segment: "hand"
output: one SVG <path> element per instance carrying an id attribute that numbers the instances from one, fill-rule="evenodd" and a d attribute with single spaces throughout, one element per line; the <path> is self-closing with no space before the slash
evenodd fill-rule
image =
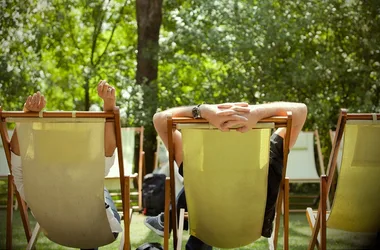
<path id="1" fill-rule="evenodd" d="M 220 108 L 220 114 L 225 115 L 241 115 L 248 114 L 250 111 L 249 104 L 244 102 L 237 102 L 235 103 L 228 103 L 218 104 L 217 106 L 219 110 Z"/>
<path id="2" fill-rule="evenodd" d="M 219 104 L 216 106 L 220 109 L 228 109 L 236 107 L 249 107 L 249 104 L 245 102 L 236 102 L 232 103 L 227 103 Z"/>
<path id="3" fill-rule="evenodd" d="M 112 111 L 114 108 L 116 104 L 116 93 L 115 88 L 110 85 L 104 80 L 100 80 L 97 87 L 98 96 L 103 99 L 104 103 L 104 111 Z"/>
<path id="4" fill-rule="evenodd" d="M 205 104 L 201 106 L 201 111 L 202 117 L 208 120 L 210 124 L 216 127 L 222 131 L 230 131 L 228 130 L 234 126 L 225 126 L 225 124 L 232 123 L 236 125 L 241 123 L 242 124 L 247 122 L 247 118 L 243 114 L 249 113 L 250 111 L 248 107 L 248 104 L 244 103 L 224 103 L 226 104 L 213 105 L 209 105 Z"/>
<path id="5" fill-rule="evenodd" d="M 236 130 L 239 132 L 246 132 L 256 126 L 257 122 L 261 119 L 259 115 L 258 114 L 258 110 L 254 108 L 248 108 L 249 110 L 250 111 L 239 114 L 247 119 L 239 121 L 234 120 L 230 120 L 225 122 L 221 127 L 224 129 L 234 128 L 238 127 Z"/>
<path id="6" fill-rule="evenodd" d="M 38 92 L 33 94 L 33 96 L 29 96 L 26 101 L 24 105 L 23 111 L 26 112 L 40 112 L 46 105 L 46 101 L 43 95 L 38 91 Z"/>

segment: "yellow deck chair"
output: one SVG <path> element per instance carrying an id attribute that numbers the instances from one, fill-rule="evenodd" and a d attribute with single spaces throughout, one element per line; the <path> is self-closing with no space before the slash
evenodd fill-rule
<path id="1" fill-rule="evenodd" d="M 287 127 L 290 132 L 291 122 L 291 113 L 288 117 L 280 117 L 262 120 L 256 128 L 246 133 L 241 133 L 234 131 L 222 132 L 214 128 L 203 119 L 168 118 L 168 128 L 176 127 L 181 130 L 182 134 L 184 157 L 184 182 L 188 207 L 189 233 L 197 237 L 206 243 L 215 247 L 226 248 L 233 248 L 247 245 L 260 238 L 264 216 L 266 200 L 270 137 L 274 127 Z M 288 187 L 285 183 L 285 173 L 283 175 L 277 207 L 277 215 L 281 214 L 281 202 L 285 201 L 284 226 L 284 249 L 288 249 Z M 176 211 L 175 199 L 173 190 L 175 185 L 173 175 L 174 171 L 172 134 L 169 132 L 169 144 L 171 205 L 172 209 Z M 176 213 L 171 213 L 174 249 L 181 249 L 182 230 L 177 231 L 177 218 Z M 165 218 L 164 249 L 168 249 L 169 231 L 168 221 L 169 211 L 166 205 Z M 276 249 L 280 215 L 277 216 L 273 239 L 273 245 Z M 284 144 L 284 173 L 286 170 L 289 136 Z M 178 219 L 182 225 L 183 216 Z"/>
<path id="2" fill-rule="evenodd" d="M 144 129 L 143 125 L 140 127 L 122 127 L 121 130 L 123 150 L 124 174 L 130 176 L 131 180 L 131 188 L 133 185 L 136 191 L 130 193 L 130 197 L 137 197 L 137 206 L 132 206 L 133 210 L 138 211 L 142 210 L 142 180 L 145 174 L 145 168 L 144 164 L 145 152 L 143 151 Z M 115 161 L 108 174 L 105 181 L 105 186 L 110 190 L 120 190 L 119 173 L 119 164 L 116 158 Z M 138 169 L 136 173 L 135 169 L 135 151 L 136 143 L 135 139 L 137 133 L 139 139 L 138 146 L 139 149 L 138 154 Z"/>
<path id="3" fill-rule="evenodd" d="M 318 131 L 316 130 L 314 131 L 301 131 L 297 138 L 296 142 L 290 151 L 288 159 L 288 163 L 286 175 L 290 179 L 290 183 L 318 183 L 320 179 L 320 175 L 325 173 L 323 158 L 319 137 Z M 314 204 L 317 200 L 318 196 L 312 195 L 291 195 L 290 198 L 298 198 L 307 199 L 314 198 Z M 292 209 L 291 212 L 303 212 L 305 207 L 311 203 L 299 202 L 292 202 L 291 204 L 298 206 L 304 205 L 304 208 L 302 210 L 296 209 Z M 317 150 L 317 154 L 318 160 L 316 159 L 315 154 L 315 147 Z M 318 174 L 317 165 L 319 169 L 319 173 Z"/>
<path id="4" fill-rule="evenodd" d="M 35 113 L 13 112 L 3 112 L 0 107 L 1 129 L 2 142 L 9 145 L 5 148 L 8 162 L 10 162 L 9 139 L 6 135 L 6 122 L 15 122 L 17 130 L 23 167 L 23 176 L 25 197 L 37 223 L 30 238 L 27 234 L 28 244 L 27 249 L 33 248 L 40 231 L 43 231 L 50 240 L 61 245 L 78 248 L 92 248 L 109 244 L 115 240 L 107 218 L 104 202 L 104 127 L 106 121 L 114 121 L 115 127 L 117 148 L 122 150 L 119 112 L 118 108 L 113 112 L 45 112 Z M 129 187 L 129 176 L 120 179 L 123 197 L 124 231 L 120 236 L 121 241 L 120 249 L 129 249 L 129 223 L 131 213 L 129 207 L 129 192 L 125 192 Z M 124 176 L 123 160 L 119 160 L 120 176 Z M 7 224 L 7 239 L 11 238 L 12 227 Z M 13 248 L 7 241 L 7 249 Z M 122 159 L 122 154 L 118 153 L 117 158 Z M 8 220 L 11 220 L 11 214 L 7 214 Z M 11 174 L 9 179 L 13 180 Z"/>
<path id="5" fill-rule="evenodd" d="M 320 181 L 321 185 L 321 198 L 318 211 L 314 213 L 311 208 L 307 208 L 306 213 L 312 232 L 312 238 L 309 245 L 309 249 L 314 249 L 316 244 L 319 249 L 326 250 L 326 227 L 331 228 L 354 232 L 371 232 L 376 233 L 380 231 L 380 201 L 379 197 L 380 185 L 379 179 L 380 175 L 380 160 L 379 156 L 380 142 L 380 113 L 374 114 L 347 113 L 347 110 L 342 110 L 340 115 L 329 161 L 329 169 L 328 176 L 322 176 Z M 331 211 L 326 210 L 327 198 L 336 170 L 338 153 L 344 132 L 344 141 L 341 168 L 337 181 L 337 186 Z"/>

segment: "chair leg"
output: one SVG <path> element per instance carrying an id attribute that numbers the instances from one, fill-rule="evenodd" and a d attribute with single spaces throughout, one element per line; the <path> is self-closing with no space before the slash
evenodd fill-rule
<path id="1" fill-rule="evenodd" d="M 280 222 L 280 217 L 282 213 L 283 192 L 283 185 L 281 185 L 276 204 L 276 212 L 275 219 L 274 232 L 272 233 L 273 239 L 273 248 L 276 249 L 277 249 L 277 245 L 278 237 Z"/>
<path id="2" fill-rule="evenodd" d="M 145 173 L 144 174 L 145 164 L 145 155 L 143 151 L 142 153 L 141 151 L 139 160 L 143 162 L 139 163 L 138 183 L 138 204 L 140 212 L 143 208 L 142 193 L 142 186 L 143 180 Z"/>
<path id="3" fill-rule="evenodd" d="M 123 179 L 125 179 L 124 184 L 124 199 L 123 204 L 124 226 L 124 241 L 123 248 L 124 250 L 128 250 L 131 248 L 130 245 L 130 198 L 130 178 L 131 177 L 127 176 Z"/>
<path id="4" fill-rule="evenodd" d="M 283 201 L 284 206 L 283 229 L 284 230 L 283 234 L 284 244 L 283 249 L 285 250 L 289 250 L 289 178 L 287 177 L 285 178 L 284 187 L 284 203 Z"/>
<path id="5" fill-rule="evenodd" d="M 31 230 L 30 224 L 29 223 L 28 208 L 26 204 L 22 198 L 21 198 L 20 194 L 16 191 L 16 197 L 19 204 L 20 212 L 21 217 L 27 241 L 29 242 L 29 239 L 30 241 L 32 235 Z M 15 188 L 14 189 L 15 191 Z"/>
<path id="6" fill-rule="evenodd" d="M 125 238 L 125 234 L 123 234 L 125 233 L 121 234 L 121 237 L 119 246 L 119 250 L 123 250 L 124 248 Z M 131 208 L 129 208 L 129 224 L 131 224 L 132 217 L 133 213 L 133 209 Z M 131 248 L 130 245 L 129 248 Z"/>
<path id="7" fill-rule="evenodd" d="M 321 248 L 322 250 L 326 250 L 326 225 L 327 197 L 327 178 L 324 174 L 323 176 L 321 176 L 321 201 L 321 206 L 320 225 L 320 230 L 321 244 Z"/>
<path id="8" fill-rule="evenodd" d="M 312 208 L 308 207 L 306 210 L 306 215 L 310 229 L 313 231 L 314 228 L 316 223 L 316 218 L 314 214 L 314 210 L 313 212 Z M 317 249 L 320 249 L 320 243 L 319 245 L 320 240 L 320 236 L 318 234 L 315 244 L 317 247 Z"/>
<path id="9" fill-rule="evenodd" d="M 182 246 L 182 237 L 183 233 L 184 217 L 185 211 L 182 207 L 180 210 L 179 224 L 178 233 L 177 250 L 181 250 Z"/>
<path id="10" fill-rule="evenodd" d="M 164 250 L 169 250 L 170 227 L 170 179 L 168 176 L 165 181 L 165 201 L 164 220 Z"/>
<path id="11" fill-rule="evenodd" d="M 315 246 L 316 244 L 318 248 L 319 249 L 326 250 L 326 234 L 327 200 L 327 179 L 326 175 L 322 175 L 321 177 L 320 184 L 320 203 L 318 208 L 318 212 L 315 221 L 314 226 L 312 232 L 312 236 L 309 245 L 308 250 L 313 250 Z M 313 213 L 310 217 L 308 214 L 308 220 L 312 218 L 313 218 Z M 318 243 L 318 237 L 320 238 L 319 242 L 321 243 L 319 245 Z"/>
<path id="12" fill-rule="evenodd" d="M 13 208 L 13 192 L 14 194 L 13 185 L 13 176 L 9 175 L 8 176 L 8 195 L 7 200 L 8 198 L 7 205 L 7 216 L 6 235 L 6 248 L 8 249 L 12 249 L 12 228 Z"/>
<path id="13" fill-rule="evenodd" d="M 41 228 L 39 224 L 40 223 L 36 223 L 36 225 L 34 229 L 31 237 L 26 248 L 28 250 L 29 250 L 33 249 L 37 241 L 39 234 L 41 230 Z"/>

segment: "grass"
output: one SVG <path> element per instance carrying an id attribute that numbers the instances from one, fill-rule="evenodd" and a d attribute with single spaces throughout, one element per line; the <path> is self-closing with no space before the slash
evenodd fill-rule
<path id="1" fill-rule="evenodd" d="M 332 229 L 328 229 L 327 234 L 327 248 L 332 250 L 349 249 L 369 249 L 368 245 L 372 238 L 365 234 L 360 234 L 350 233 Z M 311 232 L 306 219 L 305 212 L 300 213 L 290 213 L 289 238 L 289 245 L 291 250 L 302 250 L 307 249 L 311 234 Z M 163 243 L 163 239 L 144 226 L 143 222 L 145 216 L 134 211 L 131 224 L 131 249 L 135 249 L 142 244 L 148 242 L 156 242 Z M 13 250 L 25 249 L 26 245 L 26 240 L 20 217 L 19 211 L 14 211 L 13 226 Z M 55 244 L 48 239 L 41 233 L 36 246 L 37 249 L 72 249 Z M 0 209 L 0 249 L 5 249 L 6 209 Z M 268 249 L 267 239 L 263 237 L 247 246 L 236 249 Z M 0 179 L 0 205 L 6 205 L 6 182 Z M 100 250 L 111 250 L 118 249 L 120 241 L 120 235 L 116 241 L 109 245 L 100 248 Z M 278 242 L 278 249 L 282 249 L 283 244 L 282 229 L 280 226 L 280 232 Z M 186 249 L 184 245 L 189 236 L 185 230 L 183 238 L 183 245 L 182 249 Z M 35 222 L 33 216 L 29 213 L 30 222 L 33 229 Z M 305 206 L 300 206 L 295 207 L 305 209 Z M 307 202 L 313 202 L 313 199 Z"/>
<path id="2" fill-rule="evenodd" d="M 290 249 L 295 250 L 303 250 L 307 248 L 311 233 L 311 231 L 307 223 L 306 217 L 304 213 L 290 213 L 290 237 L 289 239 Z M 328 230 L 328 249 L 368 249 L 365 242 L 371 239 L 368 235 L 348 233 L 336 230 Z M 146 242 L 158 242 L 163 243 L 162 238 L 158 236 L 144 226 L 143 221 L 145 217 L 144 215 L 134 212 L 131 225 L 131 249 L 135 249 L 140 245 Z M 13 249 L 25 249 L 26 245 L 26 241 L 18 211 L 15 210 L 13 224 Z M 37 249 L 73 249 L 58 245 L 50 241 L 41 233 L 36 246 Z M 0 249 L 5 249 L 5 232 L 6 210 L 1 208 L 0 213 Z M 267 239 L 262 237 L 257 241 L 247 246 L 236 249 L 268 249 Z M 112 250 L 117 249 L 120 241 L 120 236 L 118 239 L 110 245 L 99 248 L 102 249 L 107 249 Z M 282 241 L 283 243 L 282 231 L 280 231 L 279 240 L 279 245 L 278 249 L 282 249 Z M 35 224 L 35 221 L 29 212 L 32 228 Z M 183 240 L 186 242 L 189 233 L 185 232 Z M 184 245 L 182 249 L 185 249 Z"/>

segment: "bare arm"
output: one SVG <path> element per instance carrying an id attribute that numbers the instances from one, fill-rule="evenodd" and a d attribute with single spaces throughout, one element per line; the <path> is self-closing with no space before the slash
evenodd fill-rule
<path id="1" fill-rule="evenodd" d="M 153 121 L 156 131 L 165 145 L 168 150 L 168 138 L 167 121 L 167 117 L 171 115 L 173 117 L 192 117 L 192 112 L 191 112 L 193 107 L 187 106 L 189 107 L 179 107 L 170 109 L 160 112 L 156 113 L 153 117 Z M 179 166 L 183 160 L 182 153 L 182 137 L 180 132 L 177 130 L 173 132 L 174 152 L 174 159 Z"/>
<path id="2" fill-rule="evenodd" d="M 97 90 L 98 92 L 99 98 L 100 96 L 103 100 L 103 110 L 106 111 L 113 111 L 115 107 L 116 103 L 116 97 L 115 88 L 109 85 L 105 80 L 101 80 L 98 84 Z M 106 122 L 105 126 L 104 137 L 104 143 L 105 156 L 108 157 L 112 156 L 116 148 L 116 138 L 115 131 L 114 122 Z"/>
<path id="3" fill-rule="evenodd" d="M 223 129 L 222 126 L 226 121 L 235 121 L 240 122 L 247 121 L 247 118 L 240 115 L 238 115 L 239 111 L 230 110 L 227 114 L 225 111 L 219 109 L 217 105 L 202 104 L 200 108 L 202 118 L 206 119 L 213 125 L 218 128 L 222 130 L 229 130 L 227 129 Z M 184 107 L 179 107 L 173 108 L 160 112 L 156 113 L 153 118 L 153 122 L 156 130 L 158 134 L 167 148 L 168 148 L 168 141 L 167 118 L 168 115 L 172 115 L 172 117 L 192 117 L 192 110 L 194 106 L 186 106 Z M 183 160 L 182 151 L 182 140 L 181 133 L 177 130 L 173 132 L 174 152 L 174 159 L 179 166 Z M 243 106 L 248 107 L 248 104 L 244 103 L 238 103 L 237 106 Z M 244 111 L 240 111 L 241 112 L 249 112 L 249 110 Z"/>
<path id="4" fill-rule="evenodd" d="M 19 193 L 23 200 L 25 200 L 23 180 L 23 174 L 22 169 L 21 160 L 19 156 L 20 155 L 20 151 L 17 133 L 17 129 L 15 129 L 10 142 L 10 145 L 12 153 L 11 162 L 12 174 L 14 177 L 14 183 Z M 43 95 L 39 92 L 38 92 L 28 97 L 24 105 L 23 112 L 40 112 L 46 105 L 46 101 Z"/>
<path id="5" fill-rule="evenodd" d="M 264 104 L 260 107 L 255 108 L 252 110 L 256 110 L 257 114 L 262 116 L 263 118 L 280 115 L 278 116 L 286 115 L 288 111 L 292 111 L 292 120 L 291 135 L 289 145 L 290 148 L 292 148 L 296 141 L 299 134 L 302 129 L 307 117 L 307 107 L 304 103 L 282 102 L 277 102 L 269 104 Z M 285 139 L 286 132 L 286 128 L 280 128 L 275 132 Z M 255 114 L 255 111 L 251 112 Z"/>
<path id="6" fill-rule="evenodd" d="M 23 111 L 26 112 L 40 112 L 46 105 L 46 101 L 44 97 L 40 92 L 36 92 L 31 96 L 28 97 L 24 105 Z M 17 133 L 16 129 L 15 129 L 10 142 L 11 150 L 14 154 L 19 155 L 20 155 L 20 152 L 18 140 Z"/>

